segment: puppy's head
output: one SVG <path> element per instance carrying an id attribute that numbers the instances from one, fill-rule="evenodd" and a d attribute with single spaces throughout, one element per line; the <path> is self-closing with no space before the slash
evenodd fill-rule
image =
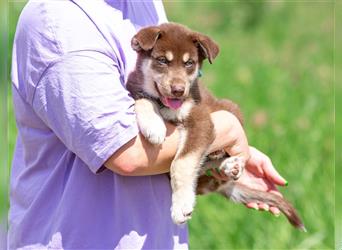
<path id="1" fill-rule="evenodd" d="M 141 30 L 132 38 L 132 48 L 139 53 L 138 66 L 143 74 L 144 78 L 144 91 L 153 96 L 160 99 L 165 106 L 174 109 L 178 109 L 189 96 L 190 90 L 192 85 L 198 77 L 198 73 L 204 59 L 208 59 L 211 64 L 219 52 L 218 45 L 207 36 L 190 30 L 182 25 L 171 23 L 158 26 L 148 27 Z"/>

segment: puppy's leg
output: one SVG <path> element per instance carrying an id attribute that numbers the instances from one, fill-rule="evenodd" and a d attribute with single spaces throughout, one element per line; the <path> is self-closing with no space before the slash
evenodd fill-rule
<path id="1" fill-rule="evenodd" d="M 170 173 L 171 177 L 172 197 L 172 201 L 171 214 L 173 221 L 177 224 L 182 224 L 192 217 L 191 216 L 195 203 L 195 191 L 197 175 L 198 170 L 201 163 L 202 155 L 203 154 L 199 151 L 195 152 L 192 152 L 177 158 L 172 162 Z"/>
<path id="2" fill-rule="evenodd" d="M 222 163 L 228 156 L 227 157 L 225 153 L 222 157 L 213 158 L 213 156 L 207 156 L 206 161 L 203 163 L 199 172 L 199 175 L 206 175 L 207 171 L 207 170 L 211 170 L 219 168 L 222 164 Z"/>
<path id="3" fill-rule="evenodd" d="M 226 175 L 235 180 L 237 180 L 241 175 L 243 171 L 245 164 L 249 157 L 249 152 L 245 152 L 248 148 L 248 142 L 243 140 L 236 140 L 236 142 L 228 148 L 225 149 L 231 157 L 226 159 L 220 166 L 219 168 L 224 171 Z M 209 93 L 207 95 L 209 99 L 208 104 L 210 107 L 210 111 L 212 112 L 220 110 L 225 110 L 232 113 L 240 122 L 241 125 L 243 125 L 243 119 L 242 114 L 238 105 L 231 101 L 226 99 L 218 100 L 214 99 Z M 215 155 L 209 155 L 209 158 L 215 159 Z"/>
<path id="4" fill-rule="evenodd" d="M 196 190 L 196 194 L 198 195 L 202 195 L 210 193 L 215 192 L 220 185 L 226 181 L 220 180 L 218 180 L 212 176 L 211 175 L 208 171 L 209 170 L 214 172 L 216 168 L 221 165 L 221 164 L 225 158 L 217 158 L 212 160 L 212 159 L 207 158 L 207 159 L 204 163 L 199 172 L 199 177 L 197 183 Z"/>
<path id="5" fill-rule="evenodd" d="M 198 112 L 192 111 L 186 122 L 183 125 L 185 126 L 179 128 L 180 134 L 180 144 L 170 170 L 172 191 L 172 203 L 171 214 L 173 221 L 177 224 L 185 223 L 190 218 L 195 204 L 196 188 L 198 174 L 203 160 L 207 152 L 208 147 L 214 139 L 213 126 L 210 119 L 209 113 L 195 114 Z"/>
<path id="6" fill-rule="evenodd" d="M 147 140 L 153 144 L 162 144 L 165 139 L 166 133 L 166 127 L 164 121 L 160 115 L 159 111 L 154 102 L 148 99 L 143 98 L 136 100 L 135 104 L 135 108 L 137 120 L 140 131 L 144 136 Z"/>

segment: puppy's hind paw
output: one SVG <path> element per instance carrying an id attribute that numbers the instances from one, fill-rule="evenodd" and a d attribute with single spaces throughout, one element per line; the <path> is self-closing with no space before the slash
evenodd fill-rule
<path id="1" fill-rule="evenodd" d="M 184 224 L 187 220 L 191 219 L 191 216 L 194 208 L 195 200 L 195 194 L 191 195 L 190 194 L 182 196 L 179 198 L 173 199 L 173 203 L 171 209 L 171 216 L 174 223 L 180 225 L 180 224 Z"/>
<path id="2" fill-rule="evenodd" d="M 230 157 L 223 161 L 219 168 L 219 169 L 224 171 L 225 174 L 229 177 L 234 180 L 238 180 L 242 174 L 245 166 L 245 161 L 242 157 L 236 156 L 232 156 L 234 157 Z"/>
<path id="3" fill-rule="evenodd" d="M 171 210 L 171 216 L 174 223 L 179 225 L 182 224 L 183 224 L 190 219 L 192 214 L 193 208 L 187 207 L 189 208 L 184 208 L 175 207 L 173 206 Z"/>
<path id="4" fill-rule="evenodd" d="M 209 160 L 217 160 L 222 158 L 226 156 L 228 154 L 223 150 L 217 150 L 219 151 L 215 151 L 211 153 L 207 156 Z"/>

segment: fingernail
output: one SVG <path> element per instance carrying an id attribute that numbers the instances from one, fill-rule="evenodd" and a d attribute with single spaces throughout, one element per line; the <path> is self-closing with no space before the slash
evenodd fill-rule
<path id="1" fill-rule="evenodd" d="M 288 181 L 285 181 L 285 186 L 288 186 Z"/>
<path id="2" fill-rule="evenodd" d="M 250 208 L 256 209 L 254 210 L 259 210 L 259 208 L 257 204 L 255 204 Z"/>
<path id="3" fill-rule="evenodd" d="M 269 207 L 266 203 L 266 206 L 265 204 L 263 208 L 265 211 L 269 211 Z"/>
<path id="4" fill-rule="evenodd" d="M 272 214 L 276 217 L 279 217 L 281 215 L 279 214 Z"/>
<path id="5" fill-rule="evenodd" d="M 206 175 L 210 177 L 212 176 L 211 170 L 209 168 L 206 172 Z"/>

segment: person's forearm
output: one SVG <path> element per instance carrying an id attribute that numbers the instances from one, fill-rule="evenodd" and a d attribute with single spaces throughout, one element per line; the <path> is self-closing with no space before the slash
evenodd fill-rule
<path id="1" fill-rule="evenodd" d="M 111 170 L 119 174 L 131 176 L 150 175 L 165 173 L 169 172 L 171 162 L 175 155 L 178 142 L 178 132 L 174 125 L 167 123 L 167 134 L 165 140 L 162 145 L 153 145 L 145 139 L 141 133 L 122 147 L 112 156 L 105 162 L 105 166 Z"/>
<path id="2" fill-rule="evenodd" d="M 247 138 L 244 130 L 241 124 L 235 116 L 231 113 L 224 111 L 217 111 L 220 112 L 225 112 L 219 116 L 224 116 L 224 123 L 215 123 L 216 134 L 216 138 L 218 139 L 222 138 L 223 141 L 221 143 L 217 142 L 217 144 L 214 143 L 211 147 L 211 152 L 222 149 L 222 143 L 224 144 L 223 149 L 231 156 L 236 156 L 241 157 L 246 163 L 250 157 L 250 151 Z"/>
<path id="3" fill-rule="evenodd" d="M 167 124 L 167 135 L 164 143 L 160 146 L 155 146 L 151 144 L 140 134 L 126 144 L 111 157 L 106 161 L 105 166 L 111 170 L 122 175 L 134 176 L 145 175 L 152 175 L 170 172 L 169 171 L 171 163 L 176 153 L 178 144 L 178 132 L 174 125 Z M 236 117 L 231 113 L 224 111 L 219 111 L 211 114 L 212 120 L 215 126 L 215 130 L 216 138 L 211 146 L 210 144 L 209 153 L 224 148 L 229 147 L 233 144 L 236 144 L 236 133 L 244 133 Z"/>

